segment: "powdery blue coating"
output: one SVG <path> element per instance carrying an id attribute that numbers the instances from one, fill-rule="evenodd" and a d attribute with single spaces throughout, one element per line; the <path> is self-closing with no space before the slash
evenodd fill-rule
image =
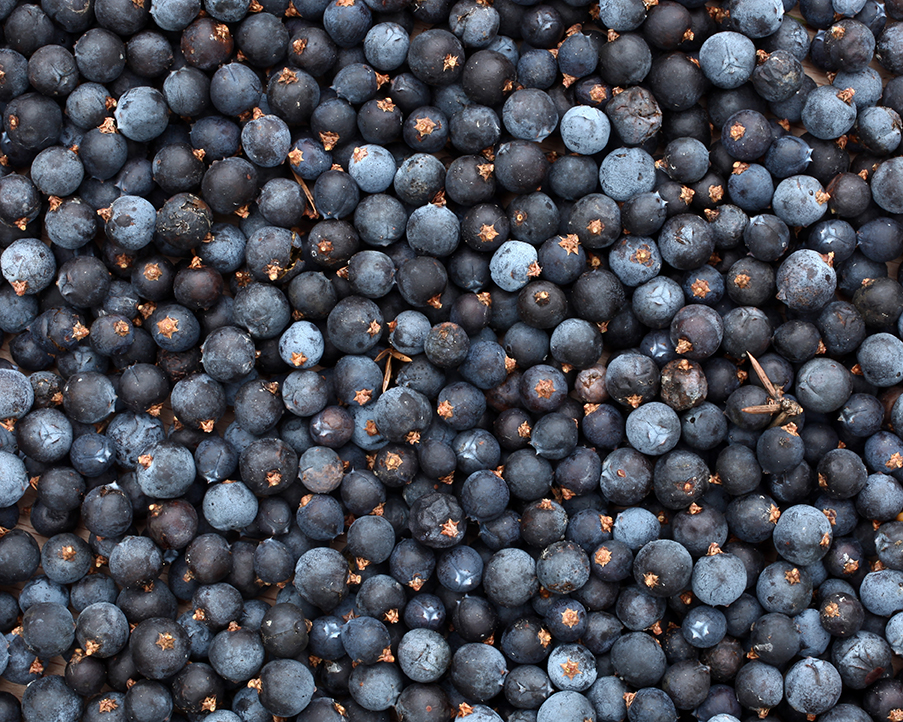
<path id="1" fill-rule="evenodd" d="M 875 69 L 869 67 L 857 72 L 838 72 L 831 84 L 838 90 L 852 88 L 855 92 L 854 99 L 857 108 L 871 107 L 877 104 L 882 96 L 883 88 L 881 76 Z"/>
<path id="2" fill-rule="evenodd" d="M 460 241 L 460 222 L 453 212 L 445 206 L 440 206 L 429 203 L 418 208 L 412 213 L 407 222 L 406 229 L 407 240 L 411 247 L 418 253 L 441 257 L 449 255 L 455 251 Z"/>
<path id="3" fill-rule="evenodd" d="M 162 552 L 149 537 L 134 536 L 130 535 L 125 537 L 116 544 L 109 556 L 109 568 L 112 575 L 117 579 L 127 579 L 131 582 L 139 581 L 129 568 L 134 560 L 140 559 L 142 564 L 146 564 L 148 568 L 162 568 L 163 564 Z"/>
<path id="4" fill-rule="evenodd" d="M 506 36 L 497 35 L 485 48 L 499 53 L 511 61 L 512 65 L 517 66 L 519 58 L 519 49 L 516 43 L 513 39 Z"/>
<path id="5" fill-rule="evenodd" d="M 339 70 L 334 77 L 332 88 L 339 97 L 354 105 L 362 104 L 371 98 L 375 93 L 378 87 L 375 71 L 368 65 L 361 63 L 353 63 Z"/>
<path id="6" fill-rule="evenodd" d="M 150 457 L 146 464 L 140 462 L 136 469 L 136 481 L 138 486 L 145 495 L 155 498 L 176 498 L 184 494 L 194 480 L 196 471 L 192 452 L 188 449 L 165 441 L 162 441 L 146 449 L 146 454 Z M 167 471 L 178 471 L 178 476 L 173 473 L 166 474 L 165 478 L 161 479 L 162 474 L 156 469 L 156 464 L 164 464 Z"/>
<path id="7" fill-rule="evenodd" d="M 839 700 L 842 690 L 842 683 L 840 674 L 832 664 L 824 660 L 809 657 L 794 664 L 787 673 L 785 679 L 785 697 L 790 706 L 796 710 L 805 714 L 819 714 L 832 708 Z"/>
<path id="8" fill-rule="evenodd" d="M 351 156 L 348 167 L 348 172 L 362 190 L 367 193 L 381 193 L 392 185 L 396 170 L 395 157 L 383 146 L 372 144 L 356 147 Z"/>
<path id="9" fill-rule="evenodd" d="M 595 46 L 595 41 L 591 40 L 589 36 L 581 32 L 569 34 L 558 47 L 559 51 L 557 59 L 560 71 L 564 74 L 579 78 L 584 78 L 595 71 L 598 63 L 598 51 Z"/>
<path id="10" fill-rule="evenodd" d="M 38 316 L 40 309 L 38 295 L 28 295 L 18 296 L 10 285 L 5 285 L 0 288 L 0 332 L 16 334 L 26 329 L 29 325 Z"/>
<path id="11" fill-rule="evenodd" d="M 307 707 L 315 690 L 314 678 L 309 669 L 302 663 L 293 659 L 277 659 L 266 664 L 261 671 L 261 680 L 263 685 L 260 691 L 260 700 L 266 710 L 275 716 L 288 717 L 297 715 Z"/>
<path id="12" fill-rule="evenodd" d="M 173 113 L 190 117 L 197 116 L 210 104 L 209 94 L 210 78 L 199 69 L 191 66 L 185 66 L 170 73 L 164 81 L 162 87 L 165 100 Z"/>
<path id="13" fill-rule="evenodd" d="M 643 631 L 637 631 L 625 634 L 618 639 L 612 647 L 611 660 L 615 673 L 630 685 L 636 688 L 646 687 L 656 685 L 663 675 L 667 667 L 666 655 L 662 648 L 651 635 Z"/>
<path id="14" fill-rule="evenodd" d="M 873 199 L 883 209 L 891 213 L 903 213 L 903 187 L 900 186 L 903 179 L 903 157 L 898 156 L 882 162 L 871 177 L 871 186 Z"/>
<path id="15" fill-rule="evenodd" d="M 108 94 L 107 90 L 104 86 L 94 82 L 83 82 L 66 98 L 65 113 L 69 120 L 81 129 L 93 128 L 101 124 L 107 113 L 105 105 Z"/>
<path id="16" fill-rule="evenodd" d="M 11 453 L 4 451 L 0 451 L 0 506 L 11 506 L 20 500 L 29 486 L 28 475 L 23 461 Z"/>
<path id="17" fill-rule="evenodd" d="M 281 358 L 294 369 L 308 369 L 319 363 L 324 351 L 324 340 L 321 332 L 313 323 L 306 321 L 299 321 L 292 324 L 281 336 L 279 342 L 279 353 Z"/>
<path id="18" fill-rule="evenodd" d="M 167 127 L 169 120 L 169 111 L 162 93 L 154 88 L 147 86 L 139 86 L 126 91 L 119 99 L 114 114 L 118 129 L 126 138 L 139 142 L 147 142 L 159 136 Z"/>
<path id="19" fill-rule="evenodd" d="M 771 174 L 764 166 L 753 163 L 740 173 L 732 173 L 728 179 L 728 193 L 732 202 L 744 211 L 751 214 L 763 211 L 771 204 L 774 188 Z"/>
<path id="20" fill-rule="evenodd" d="M 661 270 L 662 264 L 662 257 L 657 244 L 651 237 L 624 235 L 611 248 L 609 259 L 610 269 L 625 286 L 635 287 L 653 280 Z"/>
<path id="21" fill-rule="evenodd" d="M 196 17 L 201 8 L 201 0 L 154 0 L 151 4 L 150 13 L 157 25 L 162 29 L 168 31 L 180 31 L 186 28 Z"/>
<path id="22" fill-rule="evenodd" d="M 28 284 L 22 289 L 24 294 L 32 295 L 38 293 L 49 285 L 53 281 L 57 268 L 55 259 L 48 245 L 36 238 L 20 238 L 9 245 L 0 256 L 0 271 L 5 279 L 11 284 L 18 281 L 23 281 Z"/>
<path id="23" fill-rule="evenodd" d="M 62 676 L 50 675 L 37 679 L 26 686 L 22 696 L 22 705 L 25 710 L 33 710 L 42 712 L 39 718 L 36 714 L 35 719 L 39 719 L 43 722 L 76 722 L 81 718 L 82 704 L 82 698 L 68 686 Z M 56 703 L 48 710 L 46 702 L 51 699 Z M 25 718 L 29 717 L 26 711 Z"/>
<path id="24" fill-rule="evenodd" d="M 150 202 L 143 198 L 131 195 L 125 195 L 115 199 L 110 208 L 112 213 L 109 220 L 105 226 L 105 231 L 108 238 L 125 249 L 134 251 L 145 247 L 153 240 L 156 223 L 156 210 Z"/>
<path id="25" fill-rule="evenodd" d="M 389 334 L 390 345 L 401 353 L 411 356 L 423 353 L 424 343 L 432 325 L 427 317 L 421 311 L 407 310 L 400 313 L 395 319 L 395 326 Z"/>
<path id="26" fill-rule="evenodd" d="M 184 352 L 198 343 L 201 331 L 200 324 L 195 315 L 175 302 L 158 307 L 150 319 L 151 334 L 159 347 L 171 352 Z M 169 336 L 165 335 L 157 324 L 161 321 L 174 316 L 178 321 L 177 333 L 173 333 Z"/>
<path id="27" fill-rule="evenodd" d="M 582 722 L 586 720 L 599 719 L 593 705 L 585 695 L 566 687 L 563 691 L 556 692 L 547 698 L 540 707 L 537 713 L 536 722 Z M 592 675 L 595 679 L 595 663 L 591 661 Z M 559 669 L 559 675 L 565 678 Z"/>
<path id="28" fill-rule="evenodd" d="M 353 224 L 360 235 L 362 241 L 370 246 L 385 247 L 400 239 L 404 233 L 407 217 L 406 212 L 401 202 L 392 195 L 384 194 L 378 194 L 363 198 L 355 210 Z"/>
<path id="29" fill-rule="evenodd" d="M 457 470 L 468 475 L 482 469 L 493 468 L 500 462 L 500 447 L 497 440 L 490 433 L 483 429 L 471 429 L 458 433 L 454 438 L 444 440 L 451 445 L 457 457 Z M 450 427 L 444 425 L 445 429 L 451 430 Z"/>
<path id="30" fill-rule="evenodd" d="M 889 521 L 893 519 L 903 510 L 903 486 L 893 477 L 883 473 L 873 473 L 868 477 L 866 487 L 856 496 L 856 505 L 860 515 L 880 521 Z M 897 399 L 891 416 L 893 428 L 901 428 L 894 417 L 899 413 L 898 409 L 903 410 L 903 405 Z M 863 512 L 867 507 L 868 515 Z"/>
<path id="31" fill-rule="evenodd" d="M 752 41 L 746 36 L 740 33 L 728 31 L 713 34 L 702 45 L 699 52 L 699 63 L 704 74 L 715 86 L 724 89 L 737 88 L 749 79 L 755 67 L 756 61 L 756 48 Z"/>
<path id="32" fill-rule="evenodd" d="M 68 417 L 56 408 L 34 409 L 22 423 L 28 423 L 28 434 L 35 434 L 40 442 L 40 446 L 36 451 L 31 453 L 31 458 L 41 462 L 55 462 L 63 458 L 69 451 L 73 438 L 73 432 L 72 425 Z"/>
<path id="33" fill-rule="evenodd" d="M 624 543 L 634 552 L 646 544 L 658 538 L 661 526 L 655 514 L 648 510 L 641 507 L 631 507 L 618 514 L 613 525 L 613 538 Z"/>
<path id="34" fill-rule="evenodd" d="M 315 180 L 322 173 L 329 169 L 332 164 L 332 154 L 326 151 L 320 142 L 309 136 L 300 136 L 293 145 L 293 149 L 301 152 L 302 156 L 300 162 L 293 162 L 289 153 L 289 166 L 293 173 L 308 181 Z"/>
<path id="35" fill-rule="evenodd" d="M 873 106 L 859 109 L 857 127 L 860 139 L 872 152 L 882 155 L 893 153 L 899 147 L 901 140 L 901 122 L 900 117 L 896 111 L 890 108 Z"/>
<path id="36" fill-rule="evenodd" d="M 854 125 L 856 118 L 856 106 L 855 95 L 849 104 L 837 96 L 842 91 L 834 86 L 819 86 L 810 93 L 802 110 L 802 121 L 809 133 L 820 139 L 835 139 L 848 132 Z"/>
<path id="37" fill-rule="evenodd" d="M 410 42 L 408 34 L 401 26 L 393 22 L 384 22 L 373 26 L 364 38 L 363 47 L 365 57 L 372 66 L 383 72 L 394 70 L 402 65 L 406 59 Z"/>
<path id="38" fill-rule="evenodd" d="M 558 541 L 550 545 L 543 550 L 536 564 L 537 579 L 543 587 L 555 593 L 566 593 L 577 590 L 588 581 L 590 573 L 589 559 L 583 554 L 572 554 L 576 547 L 571 541 Z"/>
<path id="39" fill-rule="evenodd" d="M 841 703 L 818 718 L 820 722 L 872 722 L 873 718 L 859 707 L 852 704 Z"/>
<path id="40" fill-rule="evenodd" d="M 371 299 L 381 298 L 389 292 L 394 284 L 395 265 L 390 257 L 380 251 L 367 249 L 355 253 L 349 261 L 349 279 L 353 292 Z"/>
<path id="41" fill-rule="evenodd" d="M 538 255 L 535 247 L 522 241 L 507 241 L 494 252 L 489 264 L 490 273 L 493 281 L 503 290 L 510 292 L 517 291 L 530 281 L 530 266 L 538 261 Z"/>
<path id="42" fill-rule="evenodd" d="M 0 636 L 0 670 L 5 670 L 8 664 L 9 660 L 9 644 L 5 637 Z"/>
<path id="43" fill-rule="evenodd" d="M 866 3 L 866 0 L 832 0 L 832 7 L 836 13 L 849 17 L 853 17 L 863 9 Z"/>
<path id="44" fill-rule="evenodd" d="M 598 333 L 598 326 L 584 319 L 570 318 L 561 322 L 553 331 L 550 339 L 549 346 L 553 357 L 564 363 L 568 363 L 579 368 L 586 368 L 594 364 L 601 354 L 602 346 L 602 339 Z M 569 348 L 569 340 L 577 338 L 588 342 L 585 347 L 586 351 L 578 353 Z"/>
<path id="45" fill-rule="evenodd" d="M 350 675 L 348 688 L 353 700 L 365 709 L 372 711 L 379 711 L 386 710 L 393 706 L 402 690 L 404 683 L 401 671 L 393 664 L 382 662 L 375 665 L 357 665 Z M 372 678 L 377 677 L 378 682 Z"/>
<path id="46" fill-rule="evenodd" d="M 745 566 L 739 558 L 731 554 L 723 553 L 699 558 L 693 569 L 691 585 L 694 595 L 705 604 L 713 606 L 726 606 L 737 600 L 744 592 L 747 580 Z"/>
<path id="47" fill-rule="evenodd" d="M 769 53 L 777 49 L 786 50 L 802 62 L 808 54 L 811 42 L 804 24 L 788 15 L 783 16 L 779 30 L 770 37 L 765 39 L 761 43 L 761 47 Z"/>
<path id="48" fill-rule="evenodd" d="M 69 591 L 64 582 L 56 582 L 44 574 L 30 578 L 23 586 L 19 598 L 19 607 L 23 612 L 35 604 L 42 603 L 53 603 L 68 607 L 70 603 Z"/>
<path id="49" fill-rule="evenodd" d="M 664 261 L 679 270 L 690 271 L 706 263 L 715 247 L 715 239 L 708 223 L 696 215 L 687 213 L 672 216 L 664 223 L 658 237 L 658 247 Z"/>
<path id="50" fill-rule="evenodd" d="M 800 250 L 791 254 L 779 267 L 776 280 L 779 289 L 778 298 L 794 311 L 811 312 L 822 308 L 833 299 L 836 287 L 836 272 L 817 252 L 810 250 Z"/>
<path id="51" fill-rule="evenodd" d="M 462 2 L 456 3 L 449 12 L 449 25 L 451 30 L 462 42 L 465 47 L 472 48 L 486 48 L 497 36 L 501 17 L 496 9 L 488 5 L 481 5 L 462 0 Z"/>
<path id="52" fill-rule="evenodd" d="M 84 169 L 80 159 L 72 150 L 58 146 L 54 146 L 41 151 L 32 163 L 31 168 L 32 181 L 38 189 L 47 195 L 66 196 L 76 192 L 84 177 Z"/>
<path id="53" fill-rule="evenodd" d="M 619 32 L 634 30 L 641 26 L 646 17 L 646 7 L 642 0 L 601 0 L 598 10 L 599 14 L 598 21 L 606 27 Z"/>
<path id="54" fill-rule="evenodd" d="M 857 357 L 866 381 L 878 387 L 888 387 L 900 382 L 903 377 L 903 341 L 891 334 L 885 333 L 880 333 L 866 337 L 857 351 Z"/>
<path id="55" fill-rule="evenodd" d="M 546 49 L 530 49 L 513 61 L 516 65 L 518 79 L 527 87 L 547 89 L 554 83 L 557 76 L 558 70 L 555 58 Z"/>
<path id="56" fill-rule="evenodd" d="M 227 480 L 234 473 L 238 466 L 240 456 L 233 446 L 220 437 L 207 438 L 200 443 L 195 451 L 194 456 L 198 475 L 209 483 Z"/>
<path id="57" fill-rule="evenodd" d="M 570 151 L 584 155 L 591 155 L 602 151 L 608 143 L 610 135 L 611 124 L 606 114 L 597 108 L 579 105 L 573 107 L 566 112 L 560 122 L 560 131 L 564 144 Z"/>
<path id="58" fill-rule="evenodd" d="M 653 329 L 664 329 L 669 328 L 671 321 L 676 313 L 684 306 L 685 298 L 680 286 L 677 282 L 665 276 L 658 276 L 640 286 L 635 290 L 632 301 L 634 313 L 642 323 Z"/>
<path id="59" fill-rule="evenodd" d="M 294 586 L 305 600 L 320 607 L 325 611 L 329 611 L 342 601 L 348 593 L 348 587 L 346 582 L 336 587 L 327 588 L 322 585 L 322 579 L 344 578 L 345 574 L 336 575 L 331 572 L 340 571 L 347 572 L 347 563 L 341 553 L 336 550 L 326 547 L 318 547 L 303 553 L 296 563 L 294 582 Z"/>
<path id="60" fill-rule="evenodd" d="M 379 419 L 378 409 L 373 403 L 366 406 L 351 406 L 350 410 L 354 423 L 354 428 L 351 441 L 365 451 L 375 451 L 387 445 L 389 440 L 379 431 L 378 423 Z M 376 428 L 376 433 L 370 434 L 374 427 L 368 423 L 372 421 Z"/>
<path id="61" fill-rule="evenodd" d="M 774 176 L 780 178 L 787 178 L 798 173 L 802 173 L 811 162 L 812 154 L 812 149 L 804 140 L 789 134 L 777 139 L 772 143 L 763 160 L 766 169 Z"/>
<path id="62" fill-rule="evenodd" d="M 758 660 L 754 660 L 742 666 L 738 672 L 734 681 L 735 689 L 741 690 L 738 701 L 743 705 L 752 709 L 769 709 L 776 706 L 783 699 L 783 681 L 781 673 L 777 668 Z M 755 680 L 754 684 L 746 680 Z"/>
<path id="63" fill-rule="evenodd" d="M 769 108 L 774 115 L 778 118 L 785 118 L 792 123 L 799 123 L 801 120 L 801 113 L 809 93 L 816 87 L 816 83 L 808 76 L 804 76 L 801 87 L 792 95 L 787 100 L 769 103 Z"/>
<path id="64" fill-rule="evenodd" d="M 438 632 L 424 628 L 417 628 L 409 631 L 405 634 L 398 646 L 398 656 L 399 663 L 405 675 L 415 682 L 423 684 L 428 684 L 438 681 L 448 668 L 451 662 L 451 651 L 447 642 Z"/>
<path id="65" fill-rule="evenodd" d="M 885 636 L 894 653 L 899 655 L 903 653 L 903 613 L 898 613 L 891 617 L 885 628 Z"/>
<path id="66" fill-rule="evenodd" d="M 262 85 L 256 73 L 250 67 L 234 62 L 222 66 L 215 73 L 211 81 L 210 91 L 212 103 L 220 113 L 229 116 L 237 116 L 258 104 L 262 91 Z M 235 92 L 240 88 L 243 92 Z"/>
<path id="67" fill-rule="evenodd" d="M 832 537 L 832 528 L 828 519 L 820 509 L 804 504 L 797 504 L 783 511 L 773 531 L 773 542 L 779 555 L 791 563 L 804 566 L 813 564 L 821 559 L 828 551 L 830 544 L 821 545 L 827 534 L 829 541 Z"/>
<path id="68" fill-rule="evenodd" d="M 270 277 L 271 272 L 277 275 L 285 272 L 284 266 L 289 266 L 292 252 L 299 240 L 298 235 L 293 231 L 276 226 L 262 225 L 249 233 L 244 245 L 245 257 L 245 262 L 251 267 L 253 275 L 257 280 L 266 282 Z"/>
<path id="69" fill-rule="evenodd" d="M 110 421 L 104 434 L 110 439 L 114 446 L 116 455 L 116 463 L 125 468 L 132 470 L 136 468 L 138 456 L 149 446 L 163 440 L 166 436 L 163 424 L 160 420 L 147 414 L 135 414 L 131 412 L 123 412 L 115 415 Z"/>
<path id="70" fill-rule="evenodd" d="M 210 266 L 220 273 L 230 273 L 241 267 L 245 257 L 245 249 L 247 240 L 244 233 L 235 225 L 224 223 L 218 223 L 211 226 L 212 239 L 202 244 L 196 249 L 204 264 Z"/>
<path id="71" fill-rule="evenodd" d="M 417 153 L 406 159 L 401 165 L 396 173 L 393 183 L 393 188 L 398 200 L 409 205 L 422 205 L 426 203 L 444 186 L 446 173 L 445 166 L 434 156 L 429 154 Z"/>
<path id="72" fill-rule="evenodd" d="M 659 456 L 666 453 L 675 447 L 680 438 L 680 421 L 675 411 L 666 404 L 654 401 L 642 405 L 630 413 L 627 419 L 625 427 L 627 437 L 631 445 L 640 452 L 652 456 Z"/>
<path id="73" fill-rule="evenodd" d="M 596 714 L 592 704 L 585 696 L 569 688 L 565 689 L 550 696 L 540 707 L 536 715 L 536 722 L 577 722 L 581 720 L 596 719 Z M 594 662 L 590 661 L 594 679 L 596 670 Z M 561 675 L 560 668 L 557 674 Z"/>
<path id="74" fill-rule="evenodd" d="M 629 690 L 626 684 L 618 677 L 612 675 L 598 678 L 586 693 L 587 698 L 595 709 L 597 722 L 620 722 L 626 718 L 626 703 L 624 697 Z"/>
<path id="75" fill-rule="evenodd" d="M 896 453 L 903 453 L 903 443 L 897 435 L 888 431 L 879 431 L 867 440 L 864 450 L 864 458 L 869 469 L 874 472 L 890 471 L 894 464 L 891 460 Z M 898 471 L 894 468 L 893 473 L 898 475 Z"/>
<path id="76" fill-rule="evenodd" d="M 502 109 L 502 120 L 507 131 L 517 138 L 530 141 L 541 142 L 554 131 L 558 123 L 558 113 L 554 103 L 548 94 L 538 89 L 529 88 L 516 91 L 509 96 Z M 528 114 L 523 113 L 524 108 L 530 108 L 534 111 Z"/>
<path id="77" fill-rule="evenodd" d="M 863 580 L 859 592 L 861 602 L 869 612 L 882 616 L 887 617 L 903 610 L 903 571 L 888 569 L 868 573 Z"/>
<path id="78" fill-rule="evenodd" d="M 0 419 L 21 418 L 30 410 L 34 402 L 34 391 L 29 378 L 19 371 L 14 369 L 0 369 Z"/>
<path id="79" fill-rule="evenodd" d="M 471 343 L 465 360 L 459 368 L 459 372 L 466 381 L 480 389 L 486 391 L 497 386 L 505 381 L 507 374 L 505 366 L 505 352 L 501 345 L 492 339 Z"/>
<path id="80" fill-rule="evenodd" d="M 607 155 L 600 165 L 599 174 L 599 180 L 603 193 L 607 195 L 616 201 L 625 201 L 638 194 L 653 191 L 655 183 L 655 170 L 654 159 L 645 151 L 639 148 L 620 148 Z"/>
<path id="81" fill-rule="evenodd" d="M 205 722 L 241 722 L 242 718 L 237 714 L 229 710 L 215 710 L 215 711 L 205 716 Z"/>
<path id="82" fill-rule="evenodd" d="M 224 630 L 208 641 L 208 661 L 218 674 L 228 680 L 235 682 L 243 682 L 252 677 L 257 673 L 265 657 L 265 650 L 258 634 L 242 630 L 235 632 Z M 238 655 L 234 653 L 238 645 L 230 645 L 228 641 L 235 634 L 242 634 L 244 644 L 241 645 L 242 654 Z M 252 689 L 256 700 L 257 692 L 252 688 L 246 689 Z"/>
<path id="83" fill-rule="evenodd" d="M 530 598 L 538 589 L 539 584 L 536 578 L 536 561 L 522 549 L 508 548 L 495 553 L 485 565 L 483 577 L 485 594 L 489 600 L 498 605 L 509 607 L 516 607 L 528 602 Z"/>
<path id="84" fill-rule="evenodd" d="M 276 167 L 284 162 L 291 147 L 291 135 L 288 127 L 282 119 L 275 115 L 264 115 L 248 122 L 243 128 L 241 134 L 242 147 L 246 156 L 256 165 L 264 167 Z"/>
<path id="85" fill-rule="evenodd" d="M 849 636 L 836 640 L 831 649 L 831 662 L 838 672 L 845 686 L 849 689 L 865 689 L 871 682 L 873 669 L 891 669 L 893 654 L 891 647 L 881 634 L 861 630 Z M 861 664 L 864 659 L 868 660 L 868 664 Z"/>
<path id="86" fill-rule="evenodd" d="M 671 141 L 665 148 L 663 159 L 665 163 L 663 170 L 674 180 L 684 183 L 693 183 L 703 178 L 708 170 L 710 164 L 708 147 L 696 138 L 688 137 L 683 137 Z"/>
<path id="87" fill-rule="evenodd" d="M 86 371 L 75 374 L 68 379 L 64 388 L 63 406 L 69 418 L 77 422 L 85 424 L 94 424 L 103 421 L 114 411 L 117 398 L 115 387 L 110 379 L 95 371 Z M 95 393 L 90 399 L 90 405 L 84 397 L 80 402 L 76 402 L 71 394 L 75 395 L 79 384 L 93 384 L 95 388 Z"/>
<path id="88" fill-rule="evenodd" d="M 502 717 L 491 708 L 485 705 L 480 704 L 472 705 L 472 711 L 468 716 L 472 722 L 502 722 Z"/>
<path id="89" fill-rule="evenodd" d="M 203 510 L 204 516 L 213 527 L 220 531 L 237 530 L 249 525 L 254 519 L 257 513 L 258 505 L 256 497 L 242 482 L 236 481 L 209 486 L 203 501 Z"/>
<path id="90" fill-rule="evenodd" d="M 772 34 L 779 29 L 783 17 L 784 9 L 782 0 L 731 0 L 727 5 L 732 24 L 743 34 L 751 38 L 762 38 Z"/>
<path id="91" fill-rule="evenodd" d="M 832 638 L 829 632 L 825 630 L 821 623 L 818 609 L 808 608 L 794 618 L 794 623 L 800 636 L 801 647 L 800 656 L 819 656 L 826 651 Z"/>
<path id="92" fill-rule="evenodd" d="M 756 582 L 756 595 L 766 612 L 785 614 L 789 616 L 794 616 L 802 611 L 810 603 L 813 586 L 811 577 L 805 568 L 800 568 L 783 561 L 778 561 L 767 566 Z"/>
<path id="93" fill-rule="evenodd" d="M 243 19 L 247 14 L 250 4 L 250 0 L 205 0 L 204 4 L 204 8 L 209 15 L 222 22 L 237 22 Z"/>
<path id="94" fill-rule="evenodd" d="M 772 200 L 772 204 L 775 214 L 789 226 L 808 226 L 820 220 L 828 209 L 828 199 L 823 187 L 814 177 L 806 175 L 795 175 L 781 181 L 775 190 Z"/>

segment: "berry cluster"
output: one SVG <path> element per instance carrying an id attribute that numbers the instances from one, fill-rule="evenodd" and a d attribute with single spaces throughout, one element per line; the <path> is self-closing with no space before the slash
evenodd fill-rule
<path id="1" fill-rule="evenodd" d="M 0 674 L 19 693 L 0 692 L 0 722 L 449 722 L 903 721 L 903 680 L 894 677 L 903 647 L 903 290 L 887 264 L 903 255 L 903 0 L 599 0 L 42 0 L 41 4 L 0 0 L 0 275 L 0 325 L 7 351 L 0 374 Z"/>

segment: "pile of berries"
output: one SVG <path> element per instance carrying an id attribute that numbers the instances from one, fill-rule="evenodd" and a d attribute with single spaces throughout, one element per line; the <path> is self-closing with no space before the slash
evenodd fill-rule
<path id="1" fill-rule="evenodd" d="M 0 678 L 0 722 L 505 722 L 897 722 L 903 717 L 903 459 L 903 286 L 894 278 L 903 249 L 903 0 L 547 0 L 0 0 L 0 332 Z"/>

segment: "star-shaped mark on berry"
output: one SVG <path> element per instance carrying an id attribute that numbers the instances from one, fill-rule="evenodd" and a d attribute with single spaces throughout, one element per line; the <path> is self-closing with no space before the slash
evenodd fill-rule
<path id="1" fill-rule="evenodd" d="M 455 522 L 450 517 L 446 522 L 441 525 L 441 535 L 442 535 L 454 538 L 459 534 L 459 522 Z"/>

